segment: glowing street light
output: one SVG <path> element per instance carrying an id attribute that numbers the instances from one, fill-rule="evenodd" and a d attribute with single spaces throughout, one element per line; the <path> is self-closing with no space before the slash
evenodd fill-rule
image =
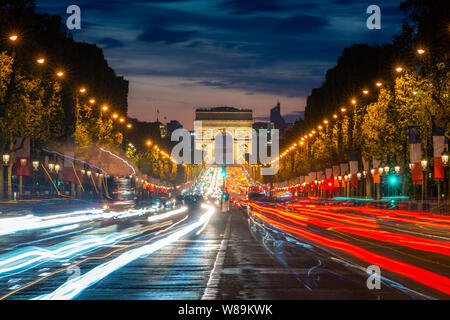
<path id="1" fill-rule="evenodd" d="M 39 161 L 36 160 L 32 162 L 33 169 L 34 171 L 38 171 L 39 165 Z"/>
<path id="2" fill-rule="evenodd" d="M 361 92 L 364 92 L 362 93 L 366 95 L 369 94 L 369 90 L 365 89 Z"/>
<path id="3" fill-rule="evenodd" d="M 382 83 L 380 82 L 376 82 L 376 86 L 379 87 L 383 86 L 382 85 Z"/>
<path id="4" fill-rule="evenodd" d="M 89 101 L 90 104 L 94 104 L 96 102 L 95 99 L 91 98 Z"/>
<path id="5" fill-rule="evenodd" d="M 131 124 L 127 124 L 127 128 L 131 129 L 132 127 L 132 125 Z"/>
<path id="6" fill-rule="evenodd" d="M 55 74 L 59 77 L 63 77 L 64 76 L 64 72 L 63 71 L 59 71 Z"/>
<path id="7" fill-rule="evenodd" d="M 353 105 L 356 105 L 356 101 L 357 103 L 356 99 L 352 99 L 351 102 Z"/>
<path id="8" fill-rule="evenodd" d="M 333 118 L 336 119 L 338 118 L 338 115 L 337 114 L 333 114 Z"/>
<path id="9" fill-rule="evenodd" d="M 396 67 L 395 71 L 399 73 L 403 71 L 403 68 L 401 66 L 397 66 L 399 67 Z"/>
<path id="10" fill-rule="evenodd" d="M 419 48 L 418 50 L 417 48 L 417 52 L 419 55 L 423 55 L 425 52 L 425 50 L 421 48 Z"/>
<path id="11" fill-rule="evenodd" d="M 122 124 L 125 120 L 124 118 L 120 118 L 119 120 Z"/>
<path id="12" fill-rule="evenodd" d="M 425 171 L 427 170 L 427 166 L 428 164 L 427 159 L 426 161 L 425 159 L 421 161 L 421 165 L 424 172 Z"/>
<path id="13" fill-rule="evenodd" d="M 324 124 L 328 124 L 329 122 L 326 118 L 323 122 Z"/>
<path id="14" fill-rule="evenodd" d="M 346 113 L 346 108 L 344 107 L 343 107 L 339 110 L 344 113 L 345 111 Z"/>
<path id="15" fill-rule="evenodd" d="M 86 91 L 86 88 L 83 87 L 79 89 L 79 92 L 83 94 L 86 93 L 87 89 Z"/>
<path id="16" fill-rule="evenodd" d="M 115 113 L 111 116 L 115 119 L 119 118 L 118 117 L 118 114 Z"/>
<path id="17" fill-rule="evenodd" d="M 19 37 L 15 34 L 12 35 L 8 38 L 12 41 L 16 41 L 18 38 Z"/>
<path id="18" fill-rule="evenodd" d="M 449 155 L 447 151 L 444 151 L 441 156 L 442 160 L 444 166 L 447 166 L 449 163 Z"/>
<path id="19" fill-rule="evenodd" d="M 44 58 L 39 58 L 35 61 L 37 61 L 37 63 L 42 64 L 46 61 L 45 60 Z"/>
<path id="20" fill-rule="evenodd" d="M 10 155 L 8 154 L 3 154 L 2 158 L 3 160 L 4 165 L 8 165 L 10 159 Z"/>
<path id="21" fill-rule="evenodd" d="M 107 105 L 103 105 L 102 107 L 102 111 L 106 112 L 107 110 L 108 112 L 108 106 Z"/>

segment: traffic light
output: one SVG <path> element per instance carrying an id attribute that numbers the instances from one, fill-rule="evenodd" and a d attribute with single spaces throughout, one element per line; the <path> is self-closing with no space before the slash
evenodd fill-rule
<path id="1" fill-rule="evenodd" d="M 222 199 L 227 200 L 228 200 L 229 196 L 229 194 L 227 193 L 223 193 L 222 195 Z"/>
<path id="2" fill-rule="evenodd" d="M 388 183 L 392 186 L 394 186 L 398 185 L 399 181 L 399 179 L 397 175 L 393 174 L 392 174 L 387 177 L 387 179 Z"/>
<path id="3" fill-rule="evenodd" d="M 226 178 L 227 174 L 226 167 L 222 167 L 222 171 L 221 174 L 223 178 Z"/>

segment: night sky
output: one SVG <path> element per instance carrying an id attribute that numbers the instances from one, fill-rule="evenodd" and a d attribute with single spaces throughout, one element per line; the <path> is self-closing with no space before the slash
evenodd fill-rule
<path id="1" fill-rule="evenodd" d="M 72 30 L 75 40 L 94 43 L 102 47 L 109 64 L 116 72 L 130 81 L 129 116 L 148 121 L 156 121 L 156 108 L 160 110 L 159 118 L 163 123 L 177 118 L 186 128 L 193 128 L 194 108 L 226 105 L 242 108 L 253 108 L 255 119 L 266 120 L 270 109 L 280 100 L 283 114 L 288 121 L 295 120 L 298 111 L 304 110 L 306 99 L 312 88 L 320 86 L 324 79 L 326 70 L 335 65 L 338 57 L 346 46 L 356 43 L 380 44 L 390 42 L 393 34 L 399 30 L 403 17 L 397 8 L 400 1 L 363 1 L 341 0 L 328 1 L 274 0 L 129 0 L 67 0 L 37 0 L 38 11 L 58 14 L 67 19 L 66 8 L 73 3 L 81 7 L 81 30 Z M 368 30 L 366 26 L 366 8 L 373 3 L 381 7 L 381 30 Z"/>

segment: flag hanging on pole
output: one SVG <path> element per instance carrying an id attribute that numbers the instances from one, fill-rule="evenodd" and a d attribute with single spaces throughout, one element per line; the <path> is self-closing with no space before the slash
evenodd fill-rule
<path id="1" fill-rule="evenodd" d="M 340 168 L 339 164 L 334 164 L 332 168 L 333 170 L 333 176 L 336 177 L 340 176 Z"/>
<path id="2" fill-rule="evenodd" d="M 411 172 L 412 180 L 414 184 L 422 184 L 423 177 L 421 165 L 422 152 L 421 148 L 420 135 L 420 126 L 409 126 L 409 140 L 410 154 Z"/>
<path id="3" fill-rule="evenodd" d="M 442 154 L 445 149 L 445 130 L 435 125 L 433 120 L 432 129 L 433 142 L 434 158 L 434 180 L 438 180 L 443 181 L 445 176 L 443 164 L 442 159 Z"/>
<path id="4" fill-rule="evenodd" d="M 356 175 L 358 171 L 358 158 L 356 153 L 352 150 L 350 150 L 349 153 L 349 158 L 350 176 L 351 186 L 353 187 L 357 187 L 358 185 L 357 175 Z"/>

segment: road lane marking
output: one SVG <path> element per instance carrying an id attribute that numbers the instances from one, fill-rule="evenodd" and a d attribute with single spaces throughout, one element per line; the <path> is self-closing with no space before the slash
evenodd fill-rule
<path id="1" fill-rule="evenodd" d="M 223 238 L 217 254 L 213 268 L 211 271 L 208 282 L 201 300 L 211 300 L 216 299 L 218 291 L 220 280 L 220 276 L 223 269 L 223 265 L 230 235 L 231 223 L 231 214 L 228 219 Z"/>

